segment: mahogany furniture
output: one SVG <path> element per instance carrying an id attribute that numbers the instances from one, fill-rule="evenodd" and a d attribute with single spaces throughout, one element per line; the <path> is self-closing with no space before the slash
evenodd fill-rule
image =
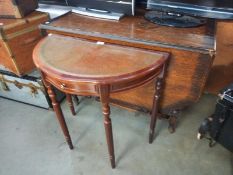
<path id="1" fill-rule="evenodd" d="M 46 22 L 49 18 L 47 13 L 38 12 L 34 12 L 23 19 L 8 19 L 0 18 L 0 68 L 2 67 L 7 70 L 14 73 L 19 76 L 21 76 L 32 71 L 35 67 L 32 58 L 32 53 L 33 49 L 39 40 L 43 37 L 38 27 L 40 23 Z"/>
<path id="2" fill-rule="evenodd" d="M 115 161 L 111 121 L 110 116 L 110 109 L 109 105 L 110 95 L 119 92 L 128 92 L 128 90 L 141 86 L 152 81 L 156 89 L 155 94 L 150 97 L 153 104 L 150 127 L 149 138 L 149 142 L 152 143 L 158 110 L 158 102 L 165 70 L 165 66 L 169 55 L 167 53 L 157 52 L 153 52 L 146 50 L 94 42 L 56 35 L 51 35 L 39 42 L 39 43 L 35 48 L 33 54 L 33 58 L 36 65 L 41 71 L 44 83 L 47 88 L 56 114 L 70 149 L 73 149 L 72 141 L 59 104 L 56 100 L 52 87 L 52 85 L 67 94 L 72 94 L 90 96 L 99 96 L 102 103 L 102 109 L 104 117 L 104 123 L 110 158 L 112 168 L 115 168 Z M 67 97 L 69 102 L 71 97 L 68 95 Z"/>
<path id="3" fill-rule="evenodd" d="M 9 18 L 22 18 L 26 15 L 30 13 L 35 10 L 38 6 L 38 1 L 36 0 L 1 0 L 0 3 L 0 17 Z"/>
<path id="4" fill-rule="evenodd" d="M 171 53 L 171 58 L 167 70 L 164 91 L 159 109 L 161 113 L 171 116 L 169 119 L 170 123 L 169 128 L 172 133 L 174 131 L 176 123 L 176 117 L 183 108 L 192 104 L 198 100 L 202 93 L 212 64 L 215 53 L 215 48 L 214 25 L 210 22 L 206 25 L 195 28 L 177 28 L 161 26 L 146 21 L 141 14 L 133 17 L 125 17 L 118 21 L 103 20 L 79 15 L 70 12 L 58 18 L 48 22 L 40 26 L 45 33 L 54 33 L 86 39 L 93 41 L 102 41 L 106 43 L 110 43 L 124 46 L 128 46 L 156 51 L 163 51 Z M 146 85 L 133 89 L 126 93 L 122 92 L 111 94 L 111 102 L 121 106 L 127 107 L 143 111 L 151 111 L 153 103 L 150 99 L 153 94 L 153 83 L 148 83 Z"/>

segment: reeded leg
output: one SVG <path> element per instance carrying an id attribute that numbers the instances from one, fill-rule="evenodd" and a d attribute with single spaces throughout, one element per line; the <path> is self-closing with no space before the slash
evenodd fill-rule
<path id="1" fill-rule="evenodd" d="M 154 95 L 153 102 L 152 112 L 151 117 L 150 127 L 149 136 L 149 143 L 153 143 L 154 133 L 156 122 L 158 115 L 158 104 L 160 96 L 161 90 L 162 80 L 161 78 L 157 78 L 156 82 L 155 83 L 156 91 Z"/>
<path id="2" fill-rule="evenodd" d="M 76 115 L 73 103 L 72 98 L 73 97 L 69 94 L 66 94 L 66 98 L 72 114 L 74 117 Z"/>
<path id="3" fill-rule="evenodd" d="M 59 103 L 56 101 L 55 94 L 50 84 L 46 82 L 44 82 L 47 88 L 48 93 L 50 98 L 52 102 L 53 107 L 56 114 L 56 116 L 62 129 L 63 133 L 68 144 L 70 149 L 73 149 L 73 146 L 71 138 L 69 134 L 69 133 L 64 117 Z"/>
<path id="4" fill-rule="evenodd" d="M 113 168 L 115 168 L 115 163 L 114 146 L 113 140 L 112 127 L 110 115 L 109 98 L 109 87 L 107 86 L 103 86 L 101 87 L 100 88 L 100 97 L 102 104 L 102 110 L 104 117 L 104 123 L 106 136 L 108 147 L 109 154 L 110 158 L 111 166 Z"/>

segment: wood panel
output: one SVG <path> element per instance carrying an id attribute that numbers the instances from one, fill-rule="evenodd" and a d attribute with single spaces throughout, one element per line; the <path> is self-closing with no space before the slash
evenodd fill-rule
<path id="1" fill-rule="evenodd" d="M 215 94 L 218 94 L 220 90 L 227 86 L 231 83 L 233 83 L 233 22 L 232 20 L 230 21 L 218 21 L 217 24 L 216 38 L 217 50 L 215 59 L 212 67 L 210 73 L 206 86 L 205 90 L 208 92 Z"/>
<path id="2" fill-rule="evenodd" d="M 161 108 L 160 108 L 163 113 L 170 114 L 174 109 L 179 110 L 185 107 L 190 105 L 198 100 L 201 95 L 212 63 L 212 59 L 207 55 L 196 53 L 181 51 L 177 50 L 173 50 L 165 77 L 166 77 L 165 82 L 163 89 L 163 94 L 161 98 Z M 129 91 L 117 94 L 113 94 L 112 98 L 134 104 L 138 106 L 142 106 L 147 109 L 150 110 L 152 106 L 151 96 L 153 95 L 154 91 L 154 81 L 145 86 Z"/>
<path id="3" fill-rule="evenodd" d="M 18 70 L 11 55 L 10 49 L 7 48 L 9 48 L 6 42 L 4 42 L 0 40 L 0 67 L 3 67 L 8 69 L 12 71 L 13 72 L 17 73 L 18 71 Z"/>

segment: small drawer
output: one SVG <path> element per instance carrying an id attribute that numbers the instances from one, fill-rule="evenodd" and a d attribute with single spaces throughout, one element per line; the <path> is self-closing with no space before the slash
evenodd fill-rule
<path id="1" fill-rule="evenodd" d="M 49 76 L 45 75 L 47 81 L 60 90 L 66 93 L 82 95 L 98 95 L 98 91 L 96 85 L 93 83 L 79 82 L 78 80 L 77 82 L 73 81 L 63 80 Z"/>
<path id="2" fill-rule="evenodd" d="M 46 81 L 47 81 L 57 88 L 62 91 L 69 91 L 73 89 L 75 89 L 75 85 L 69 82 L 55 78 L 50 76 L 46 76 Z"/>

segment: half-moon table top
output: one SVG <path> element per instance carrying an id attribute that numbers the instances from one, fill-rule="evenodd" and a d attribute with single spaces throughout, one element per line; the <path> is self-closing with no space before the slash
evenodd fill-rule
<path id="1" fill-rule="evenodd" d="M 147 73 L 158 70 L 163 66 L 167 59 L 169 55 L 168 53 L 158 52 L 132 48 L 108 44 L 101 42 L 93 42 L 70 37 L 52 34 L 46 37 L 36 46 L 34 50 L 33 57 L 35 64 L 44 72 L 66 78 L 79 79 L 87 79 L 95 80 L 120 78 L 121 79 L 128 78 L 137 74 L 142 74 Z"/>

